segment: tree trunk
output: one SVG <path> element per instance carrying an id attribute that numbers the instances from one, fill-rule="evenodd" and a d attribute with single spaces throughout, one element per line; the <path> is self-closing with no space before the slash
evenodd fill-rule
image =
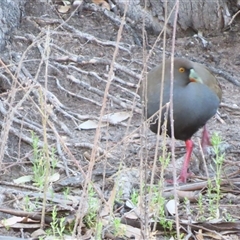
<path id="1" fill-rule="evenodd" d="M 1 0 L 0 9 L 0 51 L 2 51 L 10 37 L 10 34 L 13 29 L 19 25 L 21 16 L 22 15 L 23 5 L 25 1 L 26 0 L 16 0 L 12 1 L 6 0 Z"/>
<path id="2" fill-rule="evenodd" d="M 177 33 L 184 33 L 186 36 L 186 31 L 195 32 L 202 31 L 205 33 L 210 33 L 214 34 L 218 32 L 222 29 L 227 26 L 231 18 L 232 14 L 238 7 L 237 0 L 228 1 L 224 0 L 213 0 L 209 1 L 203 0 L 180 0 L 178 15 L 177 28 Z M 167 26 L 167 32 L 171 34 L 173 27 L 175 11 L 172 11 L 175 5 L 176 0 L 167 0 L 169 1 L 161 0 L 146 0 L 146 8 L 144 8 L 145 0 L 130 0 L 128 4 L 128 16 L 133 20 L 135 25 L 140 29 L 142 28 L 143 16 L 145 19 L 145 23 L 146 29 L 151 30 L 157 34 L 163 29 L 165 18 L 165 9 L 169 18 Z M 122 12 L 125 6 L 126 1 L 120 0 L 115 0 L 116 3 Z"/>

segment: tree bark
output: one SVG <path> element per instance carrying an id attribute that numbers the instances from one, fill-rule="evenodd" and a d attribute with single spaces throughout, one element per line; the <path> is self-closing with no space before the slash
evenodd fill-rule
<path id="1" fill-rule="evenodd" d="M 218 32 L 226 26 L 229 22 L 231 18 L 233 12 L 239 7 L 237 0 L 228 1 L 224 0 L 213 0 L 209 1 L 203 0 L 180 0 L 178 15 L 177 27 L 177 31 L 179 34 L 184 33 L 186 36 L 186 31 L 190 31 L 191 33 L 201 31 L 205 33 L 210 33 L 214 34 Z M 140 29 L 142 28 L 143 19 L 145 19 L 145 23 L 146 29 L 151 30 L 155 33 L 158 34 L 163 28 L 165 20 L 165 9 L 169 18 L 167 25 L 167 32 L 171 34 L 173 27 L 175 9 L 173 12 L 176 0 L 130 0 L 128 4 L 128 16 L 133 20 L 135 25 Z M 126 1 L 120 0 L 114 0 L 121 11 L 124 11 Z M 146 1 L 146 7 L 144 6 Z"/>
<path id="2" fill-rule="evenodd" d="M 1 0 L 0 9 L 0 51 L 2 51 L 10 37 L 10 34 L 13 29 L 19 25 L 21 17 L 23 13 L 23 5 L 25 1 L 26 0 L 16 0 L 12 1 L 10 0 Z"/>

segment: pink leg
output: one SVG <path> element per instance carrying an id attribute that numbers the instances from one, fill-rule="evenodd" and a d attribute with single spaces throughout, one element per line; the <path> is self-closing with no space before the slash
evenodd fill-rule
<path id="1" fill-rule="evenodd" d="M 193 148 L 193 143 L 191 139 L 185 141 L 186 147 L 186 155 L 183 165 L 180 176 L 179 181 L 180 179 L 180 182 L 186 183 L 187 179 L 189 175 L 188 170 L 189 165 L 192 152 Z"/>
<path id="2" fill-rule="evenodd" d="M 206 148 L 206 146 L 210 146 L 212 145 L 210 140 L 209 135 L 205 124 L 203 130 L 201 142 L 201 145 L 204 152 Z"/>

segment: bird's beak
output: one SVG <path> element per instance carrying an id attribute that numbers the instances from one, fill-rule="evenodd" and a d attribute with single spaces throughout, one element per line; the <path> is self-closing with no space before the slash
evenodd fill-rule
<path id="1" fill-rule="evenodd" d="M 194 69 L 190 69 L 190 71 L 189 78 L 190 82 L 194 82 L 203 84 L 203 82 L 200 76 L 196 73 Z"/>

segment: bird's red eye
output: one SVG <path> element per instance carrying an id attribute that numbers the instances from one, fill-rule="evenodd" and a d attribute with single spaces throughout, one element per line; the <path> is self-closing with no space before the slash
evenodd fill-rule
<path id="1" fill-rule="evenodd" d="M 181 67 L 180 69 L 179 67 L 179 72 L 182 73 L 186 72 L 185 71 L 185 68 Z"/>

